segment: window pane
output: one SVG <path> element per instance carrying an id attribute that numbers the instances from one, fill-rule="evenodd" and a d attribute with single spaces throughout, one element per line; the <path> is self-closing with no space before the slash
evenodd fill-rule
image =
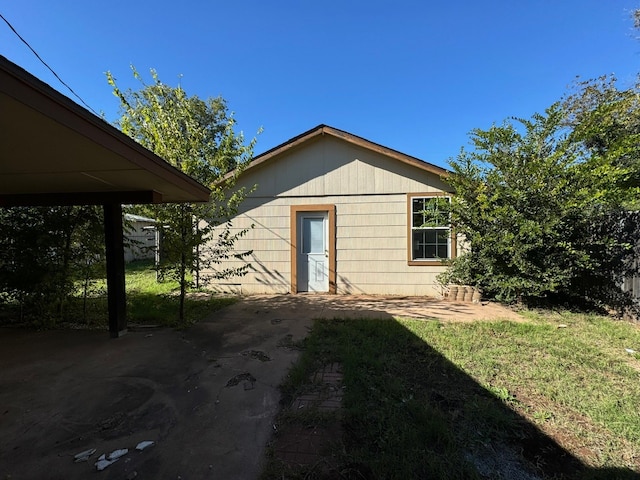
<path id="1" fill-rule="evenodd" d="M 449 258 L 449 237 L 450 233 L 449 229 L 414 229 L 412 232 L 412 255 L 414 260 L 429 260 Z"/>
<path id="2" fill-rule="evenodd" d="M 324 222 L 322 218 L 303 218 L 303 253 L 324 253 L 324 231 L 323 226 Z"/>
<path id="3" fill-rule="evenodd" d="M 420 259 L 424 258 L 424 251 L 423 230 L 414 230 L 412 236 L 413 252 L 412 259 Z"/>
<path id="4" fill-rule="evenodd" d="M 425 246 L 425 254 L 424 258 L 431 259 L 435 259 L 436 257 L 436 245 L 432 244 L 428 244 L 426 245 Z"/>
<path id="5" fill-rule="evenodd" d="M 412 201 L 412 227 L 421 227 L 424 222 L 424 217 L 422 212 L 424 203 L 424 198 L 414 198 Z"/>
<path id="6" fill-rule="evenodd" d="M 413 260 L 436 260 L 450 257 L 450 197 L 436 196 L 433 197 L 414 197 L 411 201 L 411 222 L 412 232 L 411 236 L 412 242 L 411 248 Z"/>
<path id="7" fill-rule="evenodd" d="M 424 237 L 424 241 L 427 243 L 431 244 L 435 244 L 437 240 L 437 231 L 432 229 L 426 229 L 428 230 L 423 230 Z"/>
<path id="8" fill-rule="evenodd" d="M 439 219 L 437 199 L 435 198 L 430 198 L 425 201 L 424 214 L 424 227 L 438 227 L 438 217 Z"/>
<path id="9" fill-rule="evenodd" d="M 448 229 L 438 229 L 437 232 L 438 243 L 441 243 L 448 244 L 449 234 L 450 233 Z"/>
<path id="10" fill-rule="evenodd" d="M 433 227 L 449 226 L 450 204 L 450 199 L 447 197 L 427 197 L 425 198 L 414 198 L 412 201 L 412 226 L 418 228 Z"/>

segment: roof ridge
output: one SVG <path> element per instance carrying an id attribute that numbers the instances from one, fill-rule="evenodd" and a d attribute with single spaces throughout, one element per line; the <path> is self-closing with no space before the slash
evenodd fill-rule
<path id="1" fill-rule="evenodd" d="M 320 124 L 295 136 L 254 157 L 245 167 L 243 172 L 258 166 L 283 153 L 317 137 L 327 134 L 345 141 L 384 155 L 388 156 L 405 163 L 437 175 L 445 177 L 451 172 L 446 169 L 413 156 L 372 141 L 362 137 L 326 124 Z M 230 172 L 220 181 L 224 182 L 234 174 Z"/>

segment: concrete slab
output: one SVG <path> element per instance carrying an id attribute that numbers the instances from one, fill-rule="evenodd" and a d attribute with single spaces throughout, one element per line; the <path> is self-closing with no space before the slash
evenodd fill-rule
<path id="1" fill-rule="evenodd" d="M 505 318 L 516 315 L 508 310 L 497 310 L 471 304 L 450 304 L 427 299 L 403 298 L 283 295 L 247 297 L 183 332 L 166 329 L 133 331 L 113 341 L 103 332 L 79 331 L 55 331 L 39 332 L 10 329 L 0 329 L 0 479 L 84 479 L 95 473 L 104 479 L 214 478 L 256 479 L 261 471 L 264 447 L 272 435 L 273 420 L 279 409 L 279 385 L 299 353 L 287 345 L 306 336 L 314 318 L 414 316 L 418 318 L 446 317 L 460 319 L 489 315 Z M 130 449 L 127 454 L 98 474 L 94 466 L 99 455 L 123 448 Z M 74 463 L 74 455 L 94 447 L 97 451 L 87 462 Z M 142 451 L 133 450 L 138 443 L 146 440 L 155 441 L 154 445 Z"/>

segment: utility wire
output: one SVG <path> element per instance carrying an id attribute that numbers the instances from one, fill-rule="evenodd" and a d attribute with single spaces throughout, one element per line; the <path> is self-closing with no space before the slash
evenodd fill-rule
<path id="1" fill-rule="evenodd" d="M 0 13 L 0 17 L 9 27 L 14 33 L 33 53 L 44 66 L 71 92 L 83 105 L 97 116 L 99 116 L 97 112 L 86 103 L 68 84 L 64 82 L 52 68 L 46 63 L 29 43 L 21 36 L 7 19 Z"/>

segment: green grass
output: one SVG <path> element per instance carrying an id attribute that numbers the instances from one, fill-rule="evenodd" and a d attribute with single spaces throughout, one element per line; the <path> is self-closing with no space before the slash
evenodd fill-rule
<path id="1" fill-rule="evenodd" d="M 129 325 L 146 324 L 174 327 L 185 327 L 202 319 L 214 312 L 235 302 L 237 298 L 228 296 L 209 293 L 205 291 L 189 291 L 185 300 L 185 318 L 183 322 L 179 322 L 179 285 L 177 281 L 169 280 L 158 282 L 152 262 L 140 261 L 127 264 L 125 272 L 125 286 L 127 298 L 127 318 Z M 76 294 L 65 304 L 62 320 L 50 320 L 45 324 L 36 320 L 32 323 L 37 326 L 65 326 L 75 328 L 106 328 L 108 320 L 106 279 L 99 279 L 91 284 L 86 301 L 83 295 L 82 285 L 78 284 Z M 12 323 L 17 314 L 16 308 L 9 306 L 3 314 L 5 324 Z"/>
<path id="2" fill-rule="evenodd" d="M 342 466 L 361 465 L 359 472 L 372 472 L 372 478 L 515 478 L 513 468 L 541 478 L 630 478 L 640 478 L 640 355 L 626 353 L 625 347 L 640 351 L 640 329 L 635 325 L 599 316 L 543 313 L 529 313 L 525 322 L 500 321 L 464 323 L 406 320 L 319 320 L 305 341 L 303 355 L 282 387 L 285 404 L 309 387 L 309 375 L 326 363 L 339 362 L 343 365 L 345 388 L 342 419 L 344 433 L 337 460 Z M 279 478 L 272 468 L 266 478 Z"/>
<path id="3" fill-rule="evenodd" d="M 183 324 L 179 323 L 179 283 L 174 280 L 168 280 L 158 281 L 153 266 L 150 262 L 132 262 L 126 266 L 125 286 L 127 294 L 127 312 L 129 324 L 156 324 L 164 326 L 181 327 L 197 322 L 208 315 L 235 302 L 237 298 L 228 296 L 212 294 L 205 291 L 189 291 L 185 300 L 185 318 Z"/>

